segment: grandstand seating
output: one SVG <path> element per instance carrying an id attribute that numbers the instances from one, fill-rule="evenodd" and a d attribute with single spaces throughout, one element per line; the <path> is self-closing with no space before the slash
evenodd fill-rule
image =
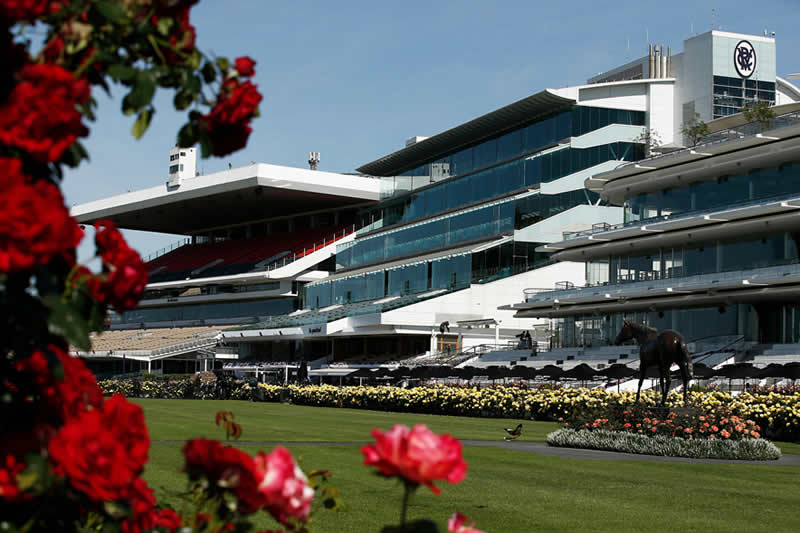
<path id="1" fill-rule="evenodd" d="M 305 230 L 250 239 L 230 240 L 200 244 L 187 244 L 178 248 L 147 263 L 151 282 L 162 282 L 189 278 L 227 275 L 245 272 L 255 269 L 258 264 L 273 259 L 279 259 L 286 256 L 301 257 L 332 243 L 346 234 L 341 228 L 337 231 L 329 226 L 311 230 Z"/>
<path id="2" fill-rule="evenodd" d="M 92 347 L 89 353 L 111 353 L 121 351 L 147 353 L 159 352 L 172 347 L 189 343 L 206 344 L 212 342 L 214 338 L 221 330 L 217 327 L 189 327 L 187 328 L 167 328 L 128 330 L 111 330 L 91 334 L 90 339 Z M 78 353 L 77 348 L 71 347 L 71 352 Z"/>

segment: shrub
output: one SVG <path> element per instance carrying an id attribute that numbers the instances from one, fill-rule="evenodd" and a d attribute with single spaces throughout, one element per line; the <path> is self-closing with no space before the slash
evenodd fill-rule
<path id="1" fill-rule="evenodd" d="M 581 429 L 577 430 L 564 428 L 550 433 L 547 437 L 548 444 L 552 446 L 591 449 L 650 455 L 677 457 L 741 460 L 778 460 L 782 453 L 773 443 L 764 439 L 749 439 L 736 441 L 716 439 L 687 439 L 663 435 L 648 436 L 618 431 Z"/>
<path id="2" fill-rule="evenodd" d="M 646 407 L 634 406 L 587 410 L 578 409 L 565 422 L 565 426 L 572 429 L 605 430 L 650 435 L 664 435 L 687 439 L 709 439 L 740 440 L 760 437 L 761 428 L 754 421 L 743 419 L 733 414 L 727 407 L 719 406 L 710 411 L 694 408 L 680 408 L 674 409 L 659 407 Z"/>

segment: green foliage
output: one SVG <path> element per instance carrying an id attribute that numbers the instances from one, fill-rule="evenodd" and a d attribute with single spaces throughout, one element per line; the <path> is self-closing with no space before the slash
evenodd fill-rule
<path id="1" fill-rule="evenodd" d="M 633 139 L 634 143 L 644 144 L 645 153 L 648 157 L 658 150 L 658 149 L 662 144 L 662 140 L 656 129 L 647 129 L 638 136 Z"/>
<path id="2" fill-rule="evenodd" d="M 591 449 L 660 456 L 739 460 L 751 460 L 766 461 L 779 459 L 782 453 L 773 443 L 764 439 L 751 439 L 735 441 L 727 440 L 697 439 L 691 440 L 663 435 L 650 436 L 609 430 L 561 429 L 548 435 L 547 442 L 552 446 Z"/>
<path id="3" fill-rule="evenodd" d="M 696 146 L 702 138 L 711 133 L 710 127 L 705 122 L 701 120 L 699 112 L 694 114 L 696 115 L 681 128 L 681 132 L 689 141 L 691 146 Z"/>
<path id="4" fill-rule="evenodd" d="M 775 113 L 766 101 L 759 101 L 745 107 L 742 111 L 743 116 L 747 122 L 759 122 L 762 129 L 768 128 L 771 120 L 775 118 Z"/>
<path id="5" fill-rule="evenodd" d="M 91 343 L 89 338 L 90 326 L 89 322 L 83 315 L 78 307 L 71 305 L 56 294 L 48 294 L 43 299 L 45 305 L 50 310 L 49 319 L 49 329 L 52 334 L 60 336 L 64 338 L 70 343 L 82 351 L 89 351 L 91 348 Z"/>

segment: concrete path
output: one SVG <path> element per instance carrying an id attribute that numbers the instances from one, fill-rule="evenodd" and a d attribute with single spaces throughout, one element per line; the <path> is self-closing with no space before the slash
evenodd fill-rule
<path id="1" fill-rule="evenodd" d="M 495 447 L 569 459 L 629 461 L 648 462 L 714 464 L 747 464 L 767 466 L 800 466 L 800 455 L 783 453 L 780 459 L 773 461 L 751 461 L 735 460 L 701 459 L 657 456 L 572 448 L 552 447 L 543 442 L 535 442 L 515 440 L 511 442 L 497 441 L 461 440 L 462 444 L 466 446 Z M 278 445 L 289 447 L 298 446 L 347 446 L 360 447 L 369 443 L 315 442 L 272 442 L 235 441 L 231 443 L 241 446 L 249 446 L 272 447 Z M 158 444 L 183 444 L 183 441 L 156 440 L 151 443 Z"/>

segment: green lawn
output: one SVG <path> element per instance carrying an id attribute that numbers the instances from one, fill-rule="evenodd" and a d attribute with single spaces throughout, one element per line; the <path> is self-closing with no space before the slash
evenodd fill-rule
<path id="1" fill-rule="evenodd" d="M 408 518 L 431 517 L 445 530 L 446 519 L 454 510 L 461 510 L 488 532 L 575 531 L 797 531 L 796 509 L 800 501 L 800 468 L 753 465 L 725 465 L 569 460 L 498 448 L 466 447 L 464 454 L 469 466 L 468 478 L 460 485 L 443 485 L 440 498 L 422 487 L 412 498 Z M 194 436 L 221 437 L 213 419 L 216 410 L 232 410 L 244 427 L 243 441 L 318 442 L 369 442 L 372 427 L 387 429 L 394 423 L 414 424 L 422 421 L 437 432 L 448 432 L 462 439 L 500 439 L 503 427 L 512 421 L 305 407 L 263 403 L 162 400 L 135 400 L 144 407 L 153 440 L 181 440 Z M 358 446 L 297 446 L 289 446 L 306 471 L 321 467 L 333 471 L 332 483 L 340 489 L 348 509 L 338 513 L 319 511 L 311 528 L 316 532 L 377 532 L 383 524 L 397 521 L 401 488 L 397 482 L 372 475 L 362 464 Z M 182 464 L 179 444 L 153 444 L 146 478 L 167 501 L 171 491 L 182 489 L 185 478 L 176 474 Z M 556 424 L 526 421 L 523 439 L 541 440 Z M 260 448 L 242 443 L 242 447 L 252 454 Z M 266 518 L 259 526 L 272 525 Z"/>

